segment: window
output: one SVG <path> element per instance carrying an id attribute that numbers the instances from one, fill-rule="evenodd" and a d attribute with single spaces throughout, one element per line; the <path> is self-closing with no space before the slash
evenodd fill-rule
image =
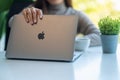
<path id="1" fill-rule="evenodd" d="M 116 17 L 120 17 L 119 15 L 120 13 L 120 4 L 119 6 L 120 0 L 73 0 L 73 4 L 75 9 L 80 10 L 81 10 L 87 13 L 88 15 L 97 26 L 97 24 L 100 18 L 102 18 L 102 17 L 110 15 Z"/>

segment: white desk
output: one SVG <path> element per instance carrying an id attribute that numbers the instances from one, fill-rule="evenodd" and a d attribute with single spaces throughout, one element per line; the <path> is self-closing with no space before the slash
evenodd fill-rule
<path id="1" fill-rule="evenodd" d="M 15 60 L 7 60 L 4 55 L 4 53 L 1 53 L 0 56 L 0 80 L 120 80 L 120 51 L 118 50 L 117 54 L 102 54 L 102 50 L 101 47 L 93 47 L 88 50 L 86 54 L 85 52 L 79 59 L 72 63 L 60 62 L 55 62 L 37 61 L 33 61 Z M 120 48 L 120 47 L 118 48 L 119 50 Z"/>

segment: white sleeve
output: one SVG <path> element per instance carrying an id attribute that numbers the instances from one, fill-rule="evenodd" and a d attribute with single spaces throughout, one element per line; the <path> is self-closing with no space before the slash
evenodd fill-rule
<path id="1" fill-rule="evenodd" d="M 12 16 L 9 21 L 8 23 L 10 28 L 11 28 L 13 21 L 14 16 Z"/>

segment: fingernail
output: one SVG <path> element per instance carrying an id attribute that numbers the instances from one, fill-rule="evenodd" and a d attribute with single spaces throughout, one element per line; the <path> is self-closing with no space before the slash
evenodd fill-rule
<path id="1" fill-rule="evenodd" d="M 43 16 L 40 16 L 41 21 L 43 18 Z"/>
<path id="2" fill-rule="evenodd" d="M 27 23 L 30 21 L 26 20 Z"/>
<path id="3" fill-rule="evenodd" d="M 34 24 L 35 23 L 38 21 L 34 20 Z"/>
<path id="4" fill-rule="evenodd" d="M 43 16 L 42 18 L 39 19 L 42 20 L 43 20 Z"/>
<path id="5" fill-rule="evenodd" d="M 43 18 L 40 18 L 41 21 Z"/>
<path id="6" fill-rule="evenodd" d="M 29 23 L 29 21 L 26 22 Z"/>
<path id="7" fill-rule="evenodd" d="M 31 20 L 30 24 L 32 25 L 33 23 Z"/>
<path id="8" fill-rule="evenodd" d="M 33 23 L 36 24 L 37 24 L 37 22 Z"/>
<path id="9" fill-rule="evenodd" d="M 40 18 L 44 17 L 42 16 L 41 14 Z"/>

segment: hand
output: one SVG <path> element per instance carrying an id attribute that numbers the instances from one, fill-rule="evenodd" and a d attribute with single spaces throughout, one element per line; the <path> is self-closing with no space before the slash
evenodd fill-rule
<path id="1" fill-rule="evenodd" d="M 42 10 L 37 8 L 31 7 L 32 8 L 27 8 L 22 11 L 22 13 L 24 17 L 26 22 L 31 24 L 32 25 L 37 24 L 39 18 L 41 21 L 43 17 L 43 13 Z"/>

